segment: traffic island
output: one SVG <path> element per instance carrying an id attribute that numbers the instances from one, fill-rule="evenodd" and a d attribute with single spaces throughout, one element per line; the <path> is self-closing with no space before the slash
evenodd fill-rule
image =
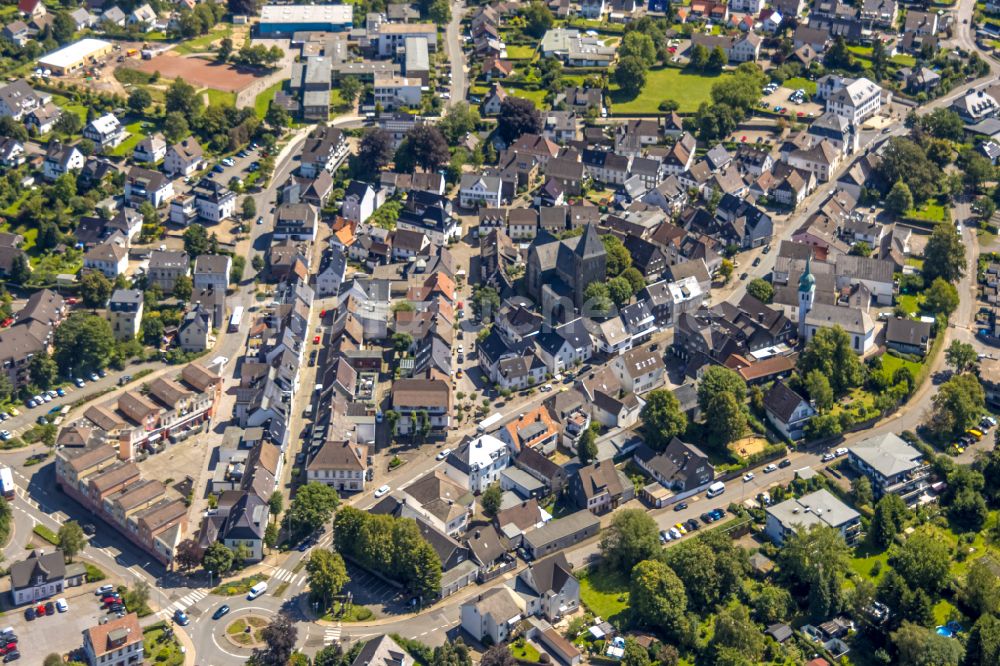
<path id="1" fill-rule="evenodd" d="M 227 625 L 225 633 L 227 641 L 240 648 L 251 649 L 264 646 L 264 642 L 262 634 L 263 629 L 268 625 L 268 619 L 257 615 L 249 615 L 237 619 Z"/>

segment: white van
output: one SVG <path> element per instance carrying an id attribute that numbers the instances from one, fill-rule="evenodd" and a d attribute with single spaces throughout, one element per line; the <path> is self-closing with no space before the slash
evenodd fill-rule
<path id="1" fill-rule="evenodd" d="M 251 587 L 249 593 L 247 597 L 248 600 L 252 600 L 264 593 L 267 589 L 267 584 L 264 580 Z"/>
<path id="2" fill-rule="evenodd" d="M 709 486 L 706 495 L 710 498 L 715 497 L 722 494 L 725 490 L 725 486 L 723 482 L 719 481 L 714 483 Z"/>

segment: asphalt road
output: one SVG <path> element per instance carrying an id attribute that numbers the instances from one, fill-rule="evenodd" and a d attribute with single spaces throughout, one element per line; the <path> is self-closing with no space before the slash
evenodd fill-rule
<path id="1" fill-rule="evenodd" d="M 462 47 L 463 43 L 461 32 L 462 28 L 461 22 L 466 10 L 464 0 L 457 0 L 451 4 L 451 20 L 446 28 L 445 41 L 445 48 L 450 64 L 452 74 L 449 106 L 465 100 L 467 87 L 466 74 L 466 58 Z"/>

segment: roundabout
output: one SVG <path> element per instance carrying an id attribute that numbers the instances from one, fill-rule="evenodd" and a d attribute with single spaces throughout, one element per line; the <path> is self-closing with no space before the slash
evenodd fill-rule
<path id="1" fill-rule="evenodd" d="M 269 621 L 265 616 L 250 614 L 235 619 L 225 627 L 225 637 L 229 643 L 236 647 L 247 649 L 252 649 L 263 646 L 265 642 L 262 635 L 262 631 L 267 625 Z"/>

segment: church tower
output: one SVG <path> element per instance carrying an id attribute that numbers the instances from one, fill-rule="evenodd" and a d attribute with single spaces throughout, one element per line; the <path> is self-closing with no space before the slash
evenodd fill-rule
<path id="1" fill-rule="evenodd" d="M 799 337 L 800 341 L 805 342 L 806 338 L 806 319 L 807 315 L 812 309 L 814 301 L 815 291 L 815 279 L 811 272 L 811 252 L 807 259 L 805 270 L 799 280 L 798 299 Z"/>
<path id="2" fill-rule="evenodd" d="M 607 278 L 606 266 L 607 262 L 606 251 L 595 225 L 587 224 L 574 250 L 572 257 L 573 274 L 563 279 L 573 287 L 575 306 L 581 308 L 584 300 L 583 294 L 587 286 L 593 282 L 604 282 Z"/>

